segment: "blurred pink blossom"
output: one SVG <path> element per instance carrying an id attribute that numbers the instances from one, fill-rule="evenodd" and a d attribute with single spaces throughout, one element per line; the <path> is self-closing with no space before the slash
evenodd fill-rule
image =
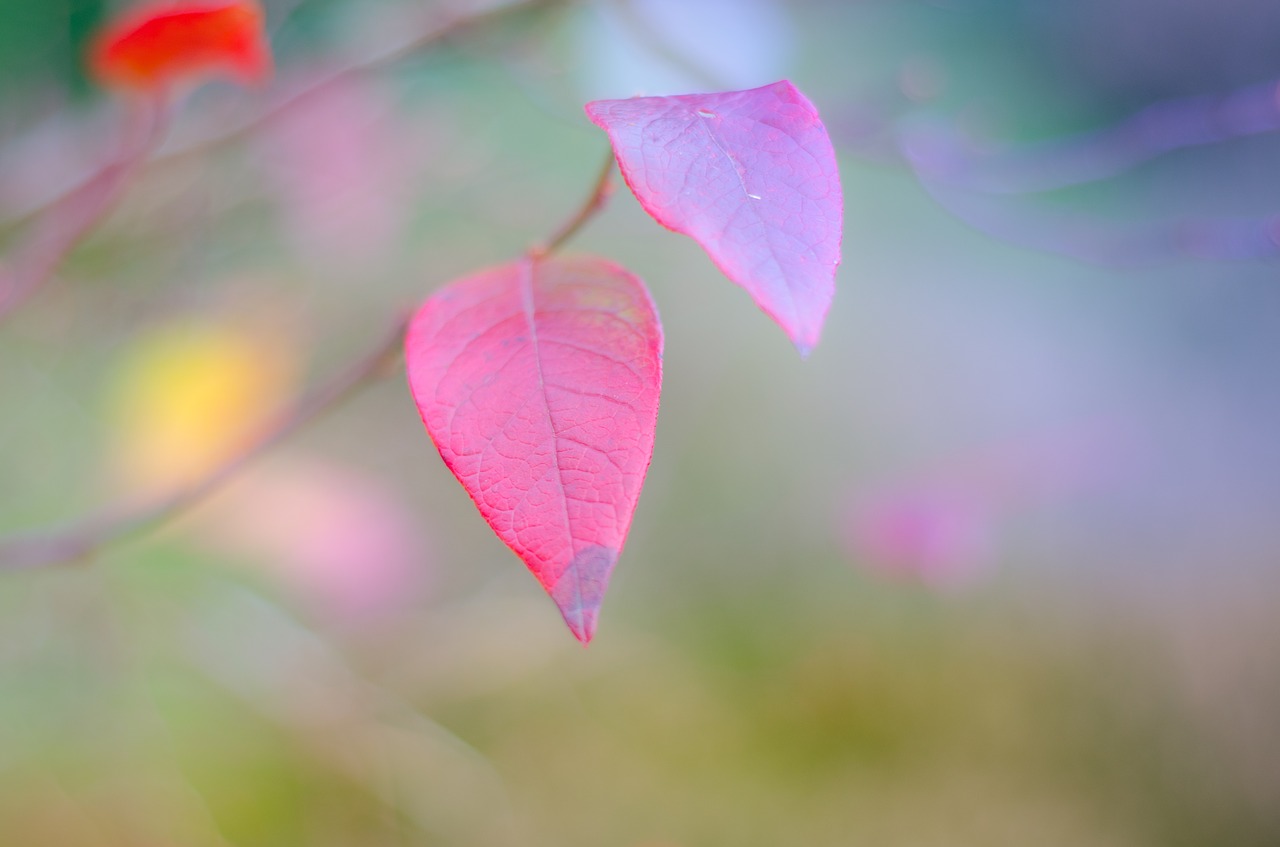
<path id="1" fill-rule="evenodd" d="M 946 589 L 974 581 L 990 571 L 997 557 L 1001 531 L 1020 511 L 1048 503 L 1060 502 L 1090 488 L 1115 482 L 1117 472 L 1133 461 L 1133 450 L 1125 427 L 1120 421 L 1094 420 L 1007 439 L 960 452 L 925 469 L 875 485 L 860 486 L 849 494 L 837 520 L 842 545 L 851 559 L 874 572 Z"/>
<path id="2" fill-rule="evenodd" d="M 991 563 L 993 550 L 993 517 L 987 504 L 969 491 L 924 483 L 914 487 L 890 488 L 862 493 L 848 504 L 842 522 L 842 540 L 849 555 L 872 570 L 888 576 L 917 581 L 936 587 L 956 586 L 970 581 L 982 573 Z"/>
<path id="3" fill-rule="evenodd" d="M 424 155 L 410 126 L 399 116 L 392 96 L 375 81 L 346 80 L 328 83 L 296 102 L 262 129 L 258 141 L 262 168 L 277 193 L 286 227 L 298 251 L 319 267 L 362 268 L 389 254 L 403 231 L 413 195 L 413 183 Z"/>
<path id="4" fill-rule="evenodd" d="M 337 464 L 297 457 L 261 466 L 222 494 L 199 527 L 202 540 L 209 546 L 261 566 L 269 576 L 324 616 L 351 621 L 396 611 L 424 587 L 428 563 L 421 525 L 398 499 L 376 479 Z"/>

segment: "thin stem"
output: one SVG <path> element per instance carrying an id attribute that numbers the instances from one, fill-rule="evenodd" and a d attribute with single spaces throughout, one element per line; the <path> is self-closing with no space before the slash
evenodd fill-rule
<path id="1" fill-rule="evenodd" d="M 609 148 L 602 166 L 586 200 L 569 219 L 564 222 L 544 243 L 530 247 L 526 254 L 532 259 L 538 259 L 556 251 L 579 232 L 588 221 L 603 209 L 612 193 L 614 187 L 612 181 L 615 160 L 613 150 Z"/>
<path id="2" fill-rule="evenodd" d="M 155 528 L 194 507 L 257 459 L 303 428 L 338 406 L 368 384 L 390 373 L 398 361 L 408 323 L 407 316 L 398 320 L 386 337 L 367 355 L 306 396 L 293 407 L 280 414 L 254 443 L 200 480 L 152 503 L 123 513 L 107 513 L 83 520 L 64 529 L 0 539 L 0 570 L 24 570 L 84 560 L 106 547 Z"/>

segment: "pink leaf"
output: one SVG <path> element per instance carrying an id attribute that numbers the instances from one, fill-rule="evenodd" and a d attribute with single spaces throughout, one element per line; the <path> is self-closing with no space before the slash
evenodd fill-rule
<path id="1" fill-rule="evenodd" d="M 585 106 L 589 118 L 608 133 L 625 180 L 646 211 L 663 226 L 694 238 L 728 277 L 748 291 L 760 307 L 784 329 L 804 357 L 817 342 L 834 293 L 834 273 L 839 263 L 843 220 L 843 198 L 832 144 L 814 106 L 787 80 L 759 88 L 735 92 L 593 101 Z"/>
<path id="2" fill-rule="evenodd" d="M 656 311 L 641 280 L 601 258 L 553 258 L 517 260 L 451 283 L 427 300 L 414 319 L 405 346 L 410 387 L 427 429 L 444 459 L 498 536 L 520 556 L 555 601 L 573 634 L 584 643 L 591 641 L 607 581 L 624 543 L 652 453 L 661 381 L 662 331 Z"/>

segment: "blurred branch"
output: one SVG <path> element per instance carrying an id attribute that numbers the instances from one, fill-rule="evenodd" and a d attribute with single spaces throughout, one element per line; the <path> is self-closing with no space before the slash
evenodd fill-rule
<path id="1" fill-rule="evenodd" d="M 419 35 L 395 47 L 346 65 L 298 90 L 287 93 L 255 115 L 229 129 L 221 128 L 210 134 L 163 151 L 136 165 L 153 165 L 172 161 L 195 155 L 242 138 L 300 105 L 334 85 L 361 75 L 374 72 L 414 55 L 459 37 L 471 30 L 481 28 L 516 14 L 569 4 L 575 0 L 513 0 L 484 10 L 461 15 L 430 25 Z M 58 206 L 93 183 L 98 174 L 92 174 L 83 182 L 65 193 L 11 213 L 1 223 L 26 219 Z"/>
<path id="2" fill-rule="evenodd" d="M 607 151 L 603 164 L 586 200 L 573 215 L 563 223 L 545 243 L 533 246 L 527 251 L 530 258 L 537 259 L 556 251 L 579 232 L 587 222 L 604 208 L 613 191 L 612 177 L 615 159 L 613 150 L 611 145 Z"/>
<path id="3" fill-rule="evenodd" d="M 1154 104 L 1106 128 L 1040 144 L 992 149 L 948 123 L 905 121 L 897 131 L 897 152 L 929 197 L 945 211 L 982 233 L 1006 242 L 1112 268 L 1144 267 L 1185 260 L 1224 261 L 1280 259 L 1280 213 L 1236 218 L 1193 216 L 1122 222 L 1090 215 L 1055 212 L 1013 195 L 1047 192 L 1112 178 L 1167 153 L 1280 130 L 1280 81 L 1271 81 L 1222 95 L 1172 99 Z"/>
<path id="4" fill-rule="evenodd" d="M 917 173 L 921 187 L 940 208 L 968 226 L 992 238 L 1020 247 L 1046 252 L 1113 269 L 1132 269 L 1189 260 L 1218 261 L 1280 259 L 1280 214 L 1252 218 L 1192 217 L 1126 223 L 1091 215 L 1054 212 L 1027 201 L 963 190 Z"/>
<path id="5" fill-rule="evenodd" d="M 153 503 L 121 513 L 109 513 L 86 519 L 63 529 L 0 539 L 0 570 L 23 570 L 82 561 L 104 548 L 155 528 L 194 507 L 261 456 L 351 397 L 368 384 L 389 374 L 399 360 L 409 319 L 405 316 L 396 321 L 391 331 L 372 351 L 279 415 L 250 446 L 202 479 Z"/>
<path id="6" fill-rule="evenodd" d="M 498 20 L 511 13 L 562 4 L 568 0 L 521 0 L 450 20 L 397 47 L 345 67 L 282 100 L 240 126 L 147 161 L 169 122 L 170 112 L 159 104 L 147 103 L 147 130 L 129 135 L 121 152 L 69 191 L 43 206 L 21 212 L 18 217 L 39 216 L 28 239 L 19 247 L 14 258 L 0 268 L 0 321 L 4 318 L 50 277 L 64 257 L 118 201 L 131 177 L 145 165 L 198 152 L 237 139 L 281 115 L 330 86 L 357 75 L 370 72 L 459 35 L 466 30 Z M 383 375 L 399 354 L 408 318 L 398 321 L 393 332 L 374 352 L 304 399 L 275 422 L 253 445 L 199 482 L 140 509 L 92 517 L 62 530 L 0 539 L 0 570 L 23 570 L 83 560 L 107 546 L 158 526 L 195 506 L 259 456 L 346 399 L 365 384 Z M 567 238 L 603 203 L 608 174 L 606 169 L 591 205 L 556 239 L 556 245 Z"/>
<path id="7" fill-rule="evenodd" d="M 935 176 L 951 184 L 989 193 L 1012 194 L 1044 192 L 1109 179 L 1161 156 L 1182 149 L 1215 144 L 1246 137 L 1280 131 L 1280 79 L 1218 95 L 1178 98 L 1157 102 L 1108 127 L 1037 144 L 991 148 L 976 142 L 953 126 L 942 124 L 912 128 L 903 144 L 915 149 L 912 157 L 929 156 Z"/>
<path id="8" fill-rule="evenodd" d="M 120 513 L 109 513 L 87 519 L 59 530 L 0 538 L 0 570 L 25 570 L 86 560 L 106 547 L 153 529 L 197 505 L 259 457 L 341 403 L 369 383 L 385 375 L 399 359 L 409 319 L 406 315 L 396 322 L 391 332 L 373 351 L 277 417 L 253 444 L 198 482 L 150 504 Z M 604 206 L 612 190 L 613 153 L 611 148 L 585 202 L 544 244 L 531 247 L 527 253 L 535 259 L 555 251 L 577 233 Z"/>
<path id="9" fill-rule="evenodd" d="M 471 30 L 495 23 L 511 15 L 566 4 L 572 0 L 514 0 L 483 11 L 474 12 L 431 25 L 421 34 L 405 43 L 342 67 L 301 89 L 288 94 L 239 126 L 190 143 L 156 157 L 157 163 L 187 156 L 242 138 L 336 84 L 381 69 L 458 37 Z"/>
<path id="10" fill-rule="evenodd" d="M 83 182 L 45 208 L 42 215 L 29 225 L 29 231 L 20 236 L 18 244 L 7 261 L 0 265 L 0 323 L 51 278 L 59 265 L 82 239 L 117 205 L 131 179 L 160 141 L 170 123 L 171 111 L 166 103 L 159 99 L 148 99 L 135 103 L 127 118 L 120 151 L 97 169 Z"/>

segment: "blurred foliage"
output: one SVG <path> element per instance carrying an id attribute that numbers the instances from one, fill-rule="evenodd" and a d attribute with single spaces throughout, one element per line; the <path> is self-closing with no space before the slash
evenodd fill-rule
<path id="1" fill-rule="evenodd" d="M 0 102 L 11 103 L 29 93 L 34 84 L 62 88 L 81 96 L 89 89 L 84 76 L 82 58 L 89 39 L 103 18 L 107 4 L 102 0 L 47 0 L 43 2 L 28 0 L 0 0 Z M 0 118 L 10 117 L 0 113 Z"/>
<path id="2" fill-rule="evenodd" d="M 461 608 L 358 637 L 314 633 L 285 608 L 185 553 L 160 547 L 130 563 L 114 560 L 109 575 L 26 585 L 26 609 L 6 614 L 7 672 L 3 686 L 3 830 L 7 839 L 30 845 L 180 840 L 191 844 L 746 844 L 1076 845 L 1267 845 L 1275 833 L 1274 807 L 1252 804 L 1244 774 L 1222 761 L 1222 738 L 1184 709 L 1188 694 L 1156 632 L 1136 637 L 1133 625 L 1104 624 L 1084 639 L 1063 624 L 1079 607 L 1053 622 L 1016 592 L 947 602 L 915 592 L 861 584 L 832 601 L 779 603 L 774 592 L 749 604 L 686 603 L 662 636 L 620 626 L 589 655 L 565 643 L 545 603 L 522 598 L 514 579 Z M 50 640 L 30 631 L 72 609 L 77 621 Z M 766 634 L 762 608 L 790 620 L 781 639 Z M 1265 671 L 1273 710 L 1280 677 Z"/>

